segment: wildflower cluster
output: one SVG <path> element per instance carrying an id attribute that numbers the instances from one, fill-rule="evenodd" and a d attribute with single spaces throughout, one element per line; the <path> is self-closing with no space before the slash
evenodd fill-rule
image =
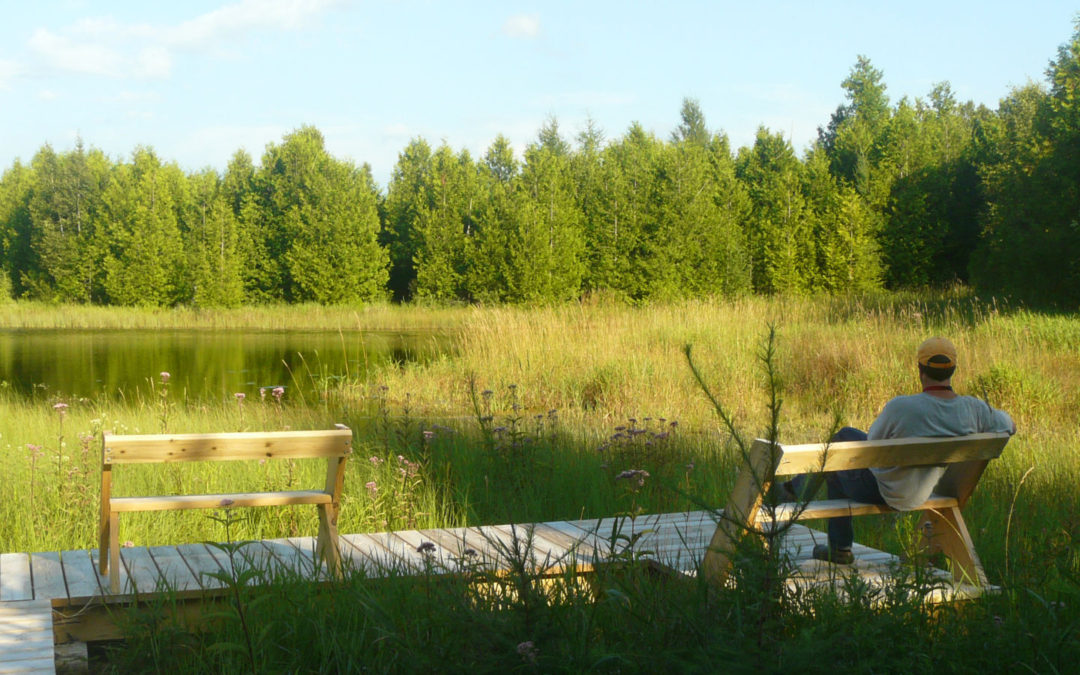
<path id="1" fill-rule="evenodd" d="M 678 428 L 678 422 L 660 418 L 645 417 L 640 422 L 635 418 L 629 418 L 627 424 L 616 426 L 612 435 L 596 449 L 608 467 L 647 466 L 657 468 L 664 467 L 675 458 L 670 446 Z"/>
<path id="2" fill-rule="evenodd" d="M 543 440 L 551 444 L 555 439 L 558 420 L 558 410 L 551 409 L 544 413 L 527 414 L 518 393 L 518 386 L 514 384 L 507 385 L 504 405 L 509 405 L 497 426 L 495 420 L 495 391 L 486 388 L 477 395 L 475 389 L 475 382 L 470 381 L 470 392 L 473 402 L 475 416 L 485 437 L 488 449 L 493 455 L 517 462 L 527 457 L 531 448 Z"/>

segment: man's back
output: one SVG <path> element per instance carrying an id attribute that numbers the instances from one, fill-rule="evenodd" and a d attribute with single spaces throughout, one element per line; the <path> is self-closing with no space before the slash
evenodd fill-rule
<path id="1" fill-rule="evenodd" d="M 994 409 L 982 400 L 968 396 L 944 397 L 924 393 L 894 398 L 888 403 L 867 432 L 870 440 L 910 437 L 945 437 L 987 432 L 1015 432 L 1015 426 L 1009 415 L 1003 411 Z M 909 510 L 921 504 L 928 498 L 944 471 L 942 467 L 884 467 L 871 469 L 877 479 L 882 496 L 891 507 L 900 510 Z"/>

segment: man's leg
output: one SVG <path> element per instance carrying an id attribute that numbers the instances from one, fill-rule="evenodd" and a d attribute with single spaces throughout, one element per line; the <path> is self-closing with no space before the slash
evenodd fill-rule
<path id="1" fill-rule="evenodd" d="M 817 492 L 823 480 L 823 474 L 802 474 L 795 477 L 783 484 L 783 498 L 789 500 L 810 501 Z M 831 437 L 830 442 L 862 441 L 867 439 L 867 433 L 852 427 L 842 427 Z"/>
<path id="2" fill-rule="evenodd" d="M 871 503 L 883 503 L 876 479 L 870 469 L 855 469 L 843 471 L 825 473 L 829 499 L 850 499 L 856 501 Z M 852 516 L 841 516 L 828 519 L 828 547 L 815 547 L 814 558 L 844 563 L 854 562 L 851 550 L 854 538 Z M 859 441 L 867 440 L 866 432 L 846 426 L 834 435 L 832 442 Z"/>

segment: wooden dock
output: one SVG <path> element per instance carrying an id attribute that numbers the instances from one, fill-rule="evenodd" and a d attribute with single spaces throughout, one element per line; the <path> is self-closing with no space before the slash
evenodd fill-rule
<path id="1" fill-rule="evenodd" d="M 108 610 L 145 599 L 167 588 L 180 599 L 196 599 L 218 591 L 223 584 L 206 573 L 231 570 L 232 561 L 220 549 L 204 544 L 121 548 L 121 593 L 110 593 L 108 577 L 97 573 L 98 550 L 79 550 L 37 553 L 7 553 L 0 555 L 0 672 L 52 672 L 52 646 L 72 641 L 88 642 L 119 637 Z M 706 511 L 621 518 L 341 535 L 343 562 L 375 576 L 389 571 L 450 573 L 465 568 L 504 569 L 509 552 L 526 550 L 537 569 L 554 575 L 571 568 L 585 573 L 633 544 L 634 552 L 687 574 L 695 574 L 716 526 Z M 856 564 L 848 568 L 812 560 L 813 544 L 826 541 L 823 533 L 795 524 L 781 543 L 799 570 L 788 583 L 811 585 L 838 582 L 854 572 L 869 583 L 879 584 L 888 577 L 898 559 L 893 555 L 855 544 Z M 315 568 L 313 536 L 249 542 L 243 546 L 234 561 L 237 566 L 256 565 L 262 568 L 297 570 L 325 580 L 327 571 Z M 975 596 L 979 589 L 955 585 L 944 571 L 936 600 Z"/>

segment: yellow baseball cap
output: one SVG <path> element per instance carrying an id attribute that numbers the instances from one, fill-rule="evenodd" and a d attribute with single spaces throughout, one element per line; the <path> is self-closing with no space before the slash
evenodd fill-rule
<path id="1" fill-rule="evenodd" d="M 924 366 L 941 369 L 952 368 L 957 365 L 957 357 L 956 348 L 950 340 L 942 337 L 931 337 L 923 342 L 918 349 L 918 363 Z"/>

